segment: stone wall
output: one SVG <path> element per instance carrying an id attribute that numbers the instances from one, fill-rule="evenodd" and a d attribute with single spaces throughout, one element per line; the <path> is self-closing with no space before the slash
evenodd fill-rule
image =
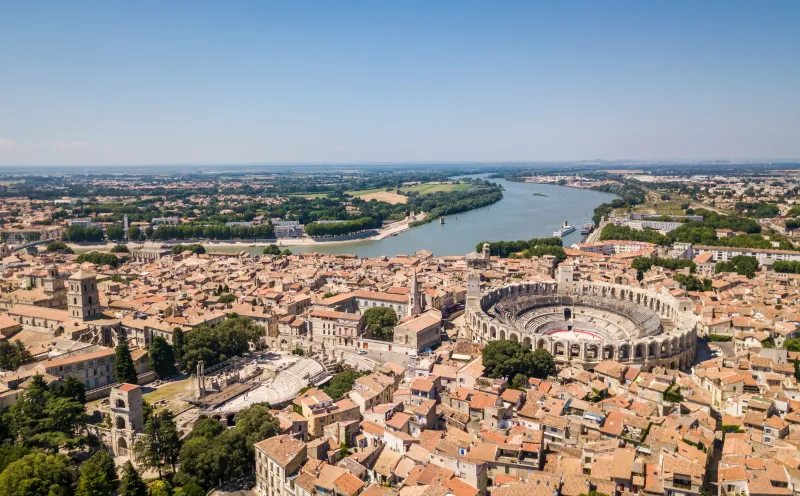
<path id="1" fill-rule="evenodd" d="M 507 285 L 483 293 L 477 303 L 469 306 L 466 311 L 466 322 L 473 340 L 481 342 L 503 339 L 521 342 L 526 348 L 547 349 L 559 363 L 576 365 L 591 368 L 594 364 L 603 360 L 614 360 L 628 364 L 640 364 L 646 371 L 657 365 L 675 369 L 684 369 L 691 365 L 695 355 L 697 335 L 696 329 L 697 319 L 693 312 L 691 300 L 649 290 L 614 284 L 580 281 L 560 287 L 554 282 L 532 282 Z M 593 298 L 608 298 L 616 302 L 625 301 L 654 313 L 662 320 L 662 330 L 659 334 L 610 342 L 574 337 L 552 336 L 533 332 L 489 315 L 487 311 L 504 298 L 524 297 L 531 295 L 556 295 L 580 297 L 582 301 L 589 301 Z"/>

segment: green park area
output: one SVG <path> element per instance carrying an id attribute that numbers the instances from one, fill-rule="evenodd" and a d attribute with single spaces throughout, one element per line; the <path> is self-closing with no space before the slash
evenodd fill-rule
<path id="1" fill-rule="evenodd" d="M 407 186 L 401 186 L 400 191 L 405 194 L 416 192 L 422 195 L 438 192 L 446 192 L 462 190 L 468 188 L 469 184 L 433 183 L 424 183 Z M 345 192 L 353 197 L 359 197 L 371 194 L 387 191 L 387 188 L 375 188 L 371 189 L 347 191 Z M 396 192 L 396 189 L 391 189 L 390 192 Z"/>

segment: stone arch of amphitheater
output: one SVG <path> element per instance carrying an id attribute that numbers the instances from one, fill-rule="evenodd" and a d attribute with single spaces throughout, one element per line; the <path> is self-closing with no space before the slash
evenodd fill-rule
<path id="1" fill-rule="evenodd" d="M 491 289 L 472 301 L 467 307 L 466 320 L 472 339 L 479 342 L 507 339 L 519 342 L 528 349 L 544 349 L 550 352 L 558 363 L 575 365 L 589 369 L 602 360 L 613 360 L 626 364 L 637 364 L 647 371 L 657 366 L 673 369 L 687 369 L 695 357 L 697 336 L 696 331 L 697 320 L 690 300 L 651 290 L 613 284 L 581 281 L 559 287 L 558 283 L 536 281 L 508 285 Z"/>

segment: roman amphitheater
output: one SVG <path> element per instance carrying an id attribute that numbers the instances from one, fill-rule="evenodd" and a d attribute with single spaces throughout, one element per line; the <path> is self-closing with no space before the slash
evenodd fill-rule
<path id="1" fill-rule="evenodd" d="M 657 365 L 672 369 L 686 369 L 692 364 L 696 350 L 696 320 L 690 299 L 675 297 L 669 294 L 621 285 L 583 281 L 572 281 L 572 273 L 570 269 L 566 275 L 559 275 L 559 281 L 519 283 L 491 289 L 487 292 L 476 294 L 475 285 L 467 306 L 467 323 L 473 339 L 480 342 L 507 339 L 520 342 L 527 348 L 542 348 L 548 350 L 558 363 L 579 366 L 589 369 L 602 360 L 615 360 L 625 364 L 638 364 L 647 372 Z"/>

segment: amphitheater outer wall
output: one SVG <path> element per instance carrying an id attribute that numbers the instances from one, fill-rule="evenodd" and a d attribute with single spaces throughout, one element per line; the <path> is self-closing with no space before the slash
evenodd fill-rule
<path id="1" fill-rule="evenodd" d="M 553 355 L 557 363 L 578 366 L 589 369 L 602 360 L 614 360 L 624 364 L 639 365 L 647 372 L 657 365 L 670 369 L 687 369 L 692 363 L 696 354 L 697 334 L 697 318 L 694 314 L 691 300 L 649 290 L 614 284 L 581 281 L 572 283 L 565 288 L 560 288 L 557 283 L 533 281 L 502 286 L 483 293 L 466 308 L 466 323 L 473 341 L 484 342 L 506 339 L 520 342 L 528 349 L 545 349 Z M 665 327 L 663 334 L 616 342 L 602 342 L 577 338 L 568 338 L 532 333 L 500 321 L 485 312 L 503 298 L 547 293 L 566 295 L 589 295 L 626 300 L 648 308 L 660 316 Z"/>

